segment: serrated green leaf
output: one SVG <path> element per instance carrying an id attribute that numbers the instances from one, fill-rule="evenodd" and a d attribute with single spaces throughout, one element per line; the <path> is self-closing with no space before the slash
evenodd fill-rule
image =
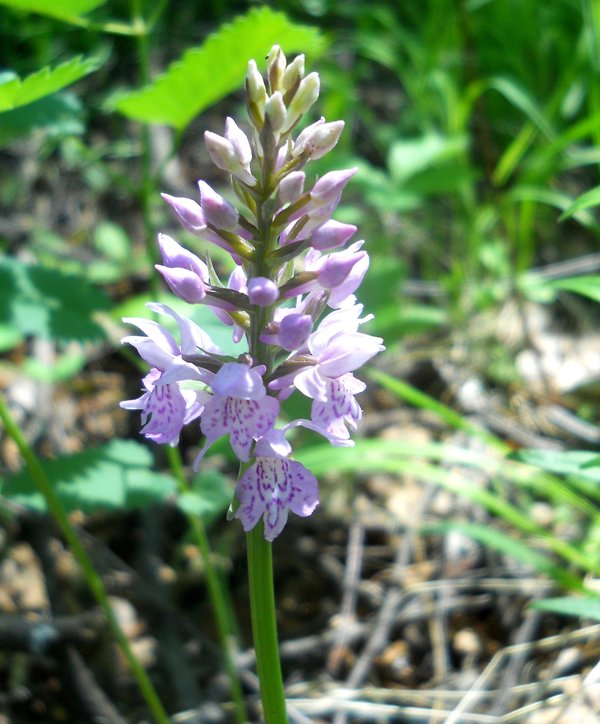
<path id="1" fill-rule="evenodd" d="M 149 123 L 164 123 L 179 130 L 184 129 L 195 116 L 203 110 L 241 86 L 245 76 L 248 60 L 264 58 L 274 43 L 279 43 L 285 52 L 301 51 L 314 56 L 323 50 L 324 44 L 322 37 L 317 29 L 292 23 L 284 14 L 265 7 L 251 9 L 246 15 L 237 18 L 231 23 L 223 26 L 206 40 L 201 47 L 187 50 L 181 58 L 170 65 L 165 73 L 148 86 L 121 98 L 116 104 L 117 110 L 130 118 Z"/>
<path id="2" fill-rule="evenodd" d="M 82 278 L 55 270 L 26 264 L 14 259 L 0 257 L 0 324 L 8 324 L 24 335 L 32 335 L 62 341 L 98 341 L 105 337 L 102 327 L 92 318 L 95 312 L 109 310 L 112 301 L 102 291 L 93 287 Z"/>
<path id="3" fill-rule="evenodd" d="M 600 620 L 600 597 L 594 597 L 590 596 L 582 597 L 559 597 L 533 603 L 532 608 L 543 611 L 589 619 Z"/>
<path id="4" fill-rule="evenodd" d="M 0 0 L 0 5 L 7 6 L 25 12 L 31 12 L 51 17 L 68 22 L 79 18 L 104 4 L 108 0 Z"/>
<path id="5" fill-rule="evenodd" d="M 78 56 L 54 68 L 46 67 L 22 79 L 15 77 L 0 84 L 0 112 L 10 110 L 26 105 L 57 92 L 98 68 L 98 60 L 94 58 L 85 59 Z"/>
<path id="6" fill-rule="evenodd" d="M 129 509 L 143 506 L 162 500 L 174 494 L 176 487 L 176 481 L 169 476 L 156 473 L 150 469 L 153 463 L 152 455 L 146 447 L 134 441 L 115 440 L 105 445 L 79 453 L 44 462 L 44 471 L 64 506 L 70 511 L 79 510 L 90 513 L 100 509 Z M 28 472 L 24 471 L 7 479 L 1 489 L 2 497 L 13 502 L 38 511 L 45 511 L 45 503 Z"/>
<path id="7" fill-rule="evenodd" d="M 232 489 L 226 477 L 218 471 L 207 471 L 196 475 L 192 481 L 190 490 L 179 494 L 177 498 L 177 504 L 186 514 L 198 516 L 208 525 L 214 518 L 227 509 L 232 499 Z"/>

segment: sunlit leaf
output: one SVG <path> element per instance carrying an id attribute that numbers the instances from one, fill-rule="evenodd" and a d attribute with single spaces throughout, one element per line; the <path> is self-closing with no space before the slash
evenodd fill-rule
<path id="1" fill-rule="evenodd" d="M 94 313 L 108 310 L 111 305 L 110 299 L 100 290 L 93 287 L 80 277 L 63 273 L 55 269 L 46 269 L 40 266 L 26 264 L 14 259 L 0 257 L 0 324 L 9 325 L 23 335 L 33 335 L 60 341 L 98 341 L 105 337 L 103 329 L 94 319 Z"/>
<path id="2" fill-rule="evenodd" d="M 188 514 L 200 516 L 205 523 L 210 523 L 214 518 L 227 509 L 232 499 L 233 490 L 226 477 L 218 471 L 208 471 L 197 474 L 192 481 L 190 490 L 179 494 L 176 499 L 179 507 Z"/>
<path id="3" fill-rule="evenodd" d="M 80 135 L 84 132 L 83 109 L 80 100 L 71 93 L 65 92 L 43 98 L 27 105 L 19 107 L 9 111 L 3 111 L 0 116 L 0 146 L 3 146 L 38 129 L 43 129 L 45 133 L 52 137 L 60 137 Z"/>
<path id="4" fill-rule="evenodd" d="M 250 10 L 246 15 L 237 18 L 231 23 L 223 26 L 206 40 L 201 47 L 187 50 L 181 58 L 173 63 L 164 74 L 143 89 L 128 94 L 117 101 L 116 108 L 126 116 L 145 122 L 166 124 L 181 130 L 200 112 L 242 85 L 247 67 L 248 60 L 264 58 L 274 43 L 278 43 L 287 54 L 297 50 L 314 56 L 323 50 L 324 42 L 317 29 L 292 23 L 285 15 L 264 6 Z"/>
<path id="5" fill-rule="evenodd" d="M 555 280 L 550 283 L 554 288 L 579 294 L 600 303 L 600 275 L 588 275 Z"/>
<path id="6" fill-rule="evenodd" d="M 532 608 L 537 610 L 555 613 L 563 615 L 596 620 L 600 621 L 600 597 L 593 597 L 591 596 L 579 597 L 570 596 L 566 597 L 553 598 L 532 603 Z"/>
<path id="7" fill-rule="evenodd" d="M 580 588 L 580 579 L 567 571 L 549 557 L 527 542 L 506 533 L 494 527 L 453 521 L 447 523 L 427 525 L 421 530 L 428 533 L 446 533 L 452 531 L 458 531 L 469 537 L 510 557 L 552 578 L 567 588 Z"/>
<path id="8" fill-rule="evenodd" d="M 559 219 L 560 221 L 565 220 L 586 209 L 600 205 L 600 185 L 589 190 L 580 196 L 569 206 L 565 210 Z"/>
<path id="9" fill-rule="evenodd" d="M 95 70 L 98 66 L 98 62 L 95 58 L 87 59 L 76 57 L 54 68 L 46 67 L 22 79 L 15 77 L 0 79 L 0 111 L 12 110 L 18 107 L 27 105 L 42 98 L 55 93 Z"/>
<path id="10" fill-rule="evenodd" d="M 68 22 L 79 18 L 104 4 L 108 0 L 0 0 L 0 5 L 7 6 L 25 12 L 31 12 L 51 17 Z"/>
<path id="11" fill-rule="evenodd" d="M 156 473 L 150 469 L 153 463 L 152 454 L 144 445 L 133 441 L 115 440 L 103 446 L 52 460 L 44 461 L 44 471 L 63 504 L 70 511 L 78 510 L 93 512 L 102 509 L 127 509 L 141 507 L 162 500 L 174 494 L 176 486 L 174 479 L 167 475 Z M 0 489 L 2 497 L 31 509 L 45 512 L 45 504 L 28 472 L 24 471 L 7 479 Z"/>

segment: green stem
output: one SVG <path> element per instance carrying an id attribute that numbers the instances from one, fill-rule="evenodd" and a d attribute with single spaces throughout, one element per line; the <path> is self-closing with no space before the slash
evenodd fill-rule
<path id="1" fill-rule="evenodd" d="M 214 613 L 217 630 L 222 649 L 224 662 L 230 682 L 231 693 L 235 709 L 235 716 L 237 724 L 243 724 L 247 721 L 241 685 L 235 662 L 234 651 L 234 645 L 235 637 L 231 629 L 228 607 L 219 577 L 213 562 L 207 533 L 200 517 L 189 514 L 187 518 L 195 538 L 203 563 L 211 603 Z M 180 492 L 187 492 L 189 489 L 181 461 L 180 451 L 176 448 L 167 447 L 167 454 L 171 468 L 178 482 Z"/>
<path id="2" fill-rule="evenodd" d="M 272 544 L 264 539 L 264 527 L 260 522 L 247 535 L 247 551 L 252 627 L 260 689 L 260 694 L 263 706 L 263 721 L 267 724 L 286 724 L 288 720 L 286 709 L 285 695 L 281 670 L 278 643 L 274 591 L 272 557 Z"/>
<path id="3" fill-rule="evenodd" d="M 143 697 L 155 721 L 159 724 L 169 724 L 169 718 L 147 674 L 135 655 L 113 611 L 103 582 L 82 544 L 74 527 L 71 523 L 66 511 L 48 479 L 38 458 L 28 444 L 22 432 L 13 419 L 3 396 L 0 394 L 0 417 L 8 434 L 16 444 L 23 459 L 38 490 L 45 500 L 48 509 L 58 525 L 84 575 L 87 584 L 95 599 L 104 612 L 110 627 L 129 665 Z"/>

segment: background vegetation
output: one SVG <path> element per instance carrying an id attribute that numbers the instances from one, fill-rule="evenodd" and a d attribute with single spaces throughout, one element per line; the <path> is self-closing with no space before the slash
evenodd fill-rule
<path id="1" fill-rule="evenodd" d="M 172 302 L 153 274 L 156 231 L 176 230 L 158 191 L 194 197 L 196 180 L 212 174 L 201 139 L 205 128 L 220 132 L 225 114 L 245 117 L 240 89 L 249 57 L 262 58 L 275 41 L 290 56 L 302 51 L 323 80 L 318 113 L 347 123 L 338 149 L 321 162 L 320 172 L 356 164 L 360 170 L 346 193 L 338 218 L 359 225 L 372 259 L 361 300 L 375 317 L 368 331 L 383 336 L 388 350 L 370 371 L 363 436 L 354 450 L 324 448 L 311 434 L 298 438 L 299 458 L 322 480 L 322 508 L 308 521 L 295 522 L 278 548 L 282 637 L 289 645 L 286 674 L 298 721 L 404 721 L 406 717 L 431 721 L 495 721 L 511 712 L 529 716 L 543 706 L 573 706 L 569 687 L 548 684 L 568 674 L 590 688 L 599 647 L 592 621 L 600 620 L 600 477 L 598 416 L 600 263 L 596 206 L 600 201 L 600 4 L 594 0 L 430 0 L 423 2 L 304 0 L 270 3 L 0 0 L 0 381 L 12 420 L 0 437 L 2 523 L 0 575 L 8 593 L 0 601 L 0 710 L 9 721 L 79 721 L 99 707 L 80 680 L 75 706 L 64 692 L 89 638 L 95 642 L 89 665 L 93 691 L 106 689 L 125 721 L 140 721 L 149 700 L 132 689 L 128 670 L 107 667 L 112 645 L 101 624 L 79 620 L 93 605 L 83 583 L 55 527 L 76 523 L 94 574 L 108 591 L 121 628 L 130 611 L 128 638 L 170 714 L 194 710 L 200 721 L 225 721 L 232 716 L 227 688 L 214 669 L 216 635 L 204 593 L 212 571 L 226 584 L 225 618 L 237 615 L 237 647 L 248 646 L 241 531 L 225 519 L 235 473 L 227 447 L 219 447 L 196 478 L 186 477 L 199 441 L 190 433 L 183 440 L 182 459 L 141 443 L 135 418 L 118 409 L 119 400 L 136 396 L 140 369 L 120 343 L 123 316 L 139 315 L 150 298 Z M 2 631 L 53 616 L 75 621 L 78 635 L 37 651 L 25 635 L 13 640 Z M 239 666 L 250 721 L 256 696 L 248 655 Z M 208 312 L 193 314 L 224 347 L 231 342 Z M 294 653 L 293 642 L 317 636 L 304 658 Z M 417 601 L 427 612 L 415 624 L 407 610 Z M 576 657 L 570 668 L 558 665 L 561 648 Z M 437 686 L 462 692 L 459 698 L 435 696 Z M 543 667 L 533 654 L 540 650 L 553 651 Z M 342 684 L 355 693 L 345 700 L 335 689 Z M 182 617 L 169 629 L 166 612 Z M 57 504 L 72 516 L 62 523 Z M 348 638 L 334 625 L 341 616 Z"/>

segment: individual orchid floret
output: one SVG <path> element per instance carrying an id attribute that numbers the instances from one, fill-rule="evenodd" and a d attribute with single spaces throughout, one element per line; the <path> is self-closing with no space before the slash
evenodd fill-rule
<path id="1" fill-rule="evenodd" d="M 317 280 L 322 288 L 330 290 L 328 305 L 333 308 L 339 308 L 359 287 L 368 269 L 369 263 L 368 253 L 360 249 L 365 242 L 360 241 L 353 244 L 343 251 L 328 255 L 323 262 L 318 263 Z M 310 268 L 309 262 L 306 267 Z"/>
<path id="2" fill-rule="evenodd" d="M 280 323 L 278 338 L 279 344 L 282 348 L 288 351 L 299 349 L 306 343 L 312 331 L 313 323 L 311 315 L 293 312 L 284 316 Z"/>
<path id="3" fill-rule="evenodd" d="M 163 264 L 156 265 L 156 269 L 160 272 L 174 294 L 189 303 L 197 303 L 202 301 L 206 295 L 209 274 L 207 265 L 192 253 L 185 249 L 170 237 L 164 234 L 159 234 L 158 241 Z"/>
<path id="4" fill-rule="evenodd" d="M 269 53 L 267 57 L 267 76 L 269 83 L 270 91 L 274 92 L 279 90 L 282 82 L 286 67 L 286 57 L 279 45 L 274 45 Z"/>
<path id="5" fill-rule="evenodd" d="M 243 528 L 247 532 L 253 528 L 262 517 L 264 524 L 264 533 L 266 540 L 272 541 L 280 534 L 287 521 L 290 510 L 298 516 L 306 517 L 312 514 L 319 503 L 318 490 L 318 483 L 314 475 L 298 462 L 288 458 L 292 448 L 282 437 L 281 431 L 273 430 L 257 442 L 255 453 L 255 461 L 241 476 L 236 487 L 236 496 L 239 502 L 235 517 L 241 520 Z"/>
<path id="6" fill-rule="evenodd" d="M 334 203 L 338 202 L 344 188 L 350 179 L 356 172 L 357 168 L 345 169 L 347 170 L 333 171 L 327 173 L 317 180 L 310 193 L 311 205 L 311 210 Z"/>
<path id="7" fill-rule="evenodd" d="M 219 230 L 232 231 L 236 230 L 239 222 L 239 214 L 233 205 L 216 192 L 205 182 L 201 180 L 198 183 L 200 192 L 201 202 L 201 207 L 207 224 L 209 224 Z"/>
<path id="8" fill-rule="evenodd" d="M 261 376 L 257 371 L 242 363 L 225 363 L 212 380 L 213 396 L 207 403 L 201 418 L 201 429 L 206 438 L 206 443 L 199 453 L 194 463 L 194 469 L 198 468 L 200 461 L 208 449 L 219 437 L 228 434 L 232 448 L 238 459 L 245 462 L 249 460 L 251 447 L 254 439 L 263 435 L 272 428 L 279 412 L 279 401 L 275 398 L 267 395 Z"/>
<path id="9" fill-rule="evenodd" d="M 283 178 L 279 185 L 279 199 L 282 204 L 290 204 L 296 201 L 301 195 L 303 191 L 306 177 L 305 173 L 301 171 L 296 171 L 288 174 Z"/>
<path id="10" fill-rule="evenodd" d="M 345 125 L 343 121 L 338 121 L 326 123 L 324 118 L 322 118 L 301 132 L 296 141 L 292 153 L 292 158 L 301 158 L 305 161 L 318 159 L 322 157 L 335 147 L 339 139 Z"/>
<path id="11" fill-rule="evenodd" d="M 276 283 L 265 277 L 255 277 L 247 281 L 247 292 L 250 303 L 261 307 L 265 307 L 274 303 L 279 298 L 279 289 Z"/>
<path id="12" fill-rule="evenodd" d="M 343 246 L 351 237 L 356 232 L 357 228 L 355 225 L 342 223 L 335 220 L 331 219 L 318 227 L 310 236 L 310 243 L 313 248 L 319 251 L 331 250 Z"/>
<path id="13" fill-rule="evenodd" d="M 246 78 L 246 89 L 248 109 L 249 114 L 252 121 L 258 130 L 262 129 L 262 126 L 264 122 L 265 106 L 267 95 L 266 89 L 263 78 L 257 67 L 255 60 L 249 60 Z"/>
<path id="14" fill-rule="evenodd" d="M 290 130 L 296 123 L 312 106 L 316 101 L 319 95 L 320 85 L 319 75 L 314 72 L 302 79 L 287 108 L 286 120 L 281 133 L 285 133 Z"/>
<path id="15" fill-rule="evenodd" d="M 279 134 L 285 124 L 287 111 L 281 94 L 279 91 L 275 91 L 268 99 L 265 105 L 265 112 L 266 116 L 269 120 L 271 130 L 276 134 Z"/>
<path id="16" fill-rule="evenodd" d="M 183 426 L 200 416 L 209 395 L 201 390 L 186 389 L 179 383 L 194 382 L 209 383 L 213 374 L 183 360 L 183 355 L 194 353 L 201 349 L 214 353 L 219 351 L 205 333 L 191 321 L 185 319 L 165 305 L 149 304 L 151 311 L 170 316 L 178 322 L 181 339 L 180 345 L 166 328 L 154 321 L 137 318 L 125 318 L 123 322 L 138 326 L 146 336 L 131 335 L 122 339 L 123 343 L 131 344 L 152 368 L 142 381 L 144 392 L 140 398 L 121 402 L 121 408 L 141 410 L 143 435 L 157 443 L 176 445 Z"/>
<path id="17" fill-rule="evenodd" d="M 288 64 L 284 72 L 281 84 L 283 90 L 287 97 L 289 95 L 291 96 L 295 93 L 304 77 L 305 71 L 305 58 L 304 54 L 298 54 L 290 64 Z"/>
<path id="18" fill-rule="evenodd" d="M 239 128 L 234 119 L 227 117 L 225 125 L 225 137 L 231 144 L 234 150 L 236 156 L 243 168 L 248 170 L 252 159 L 252 152 L 249 140 L 245 133 Z"/>
<path id="19" fill-rule="evenodd" d="M 243 183 L 249 186 L 255 186 L 257 182 L 253 175 L 250 172 L 240 161 L 235 147 L 228 139 L 207 130 L 204 135 L 206 147 L 211 158 L 216 166 L 230 173 Z"/>
<path id="20" fill-rule="evenodd" d="M 216 245 L 231 253 L 235 253 L 231 244 L 212 230 L 208 228 L 202 207 L 196 202 L 191 199 L 180 197 L 174 197 L 164 193 L 163 192 L 162 197 L 171 207 L 183 228 L 200 238 Z"/>

